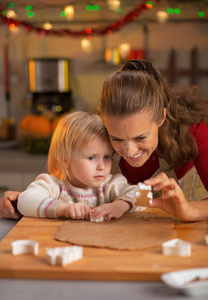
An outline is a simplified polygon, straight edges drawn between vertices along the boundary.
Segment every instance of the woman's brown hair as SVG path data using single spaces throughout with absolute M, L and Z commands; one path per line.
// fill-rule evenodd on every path
M 101 94 L 99 109 L 101 116 L 106 114 L 110 116 L 127 116 L 147 110 L 151 111 L 152 115 L 153 121 L 159 124 L 163 117 L 165 107 L 167 111 L 166 120 L 159 129 L 159 142 L 156 150 L 159 156 L 164 159 L 168 164 L 170 169 L 176 169 L 182 164 L 193 160 L 198 155 L 198 147 L 193 137 L 189 131 L 192 124 L 200 123 L 208 117 L 208 101 L 205 100 L 197 87 L 195 86 L 188 88 L 175 87 L 174 89 L 169 88 L 158 71 L 155 69 L 150 61 L 142 60 L 133 60 L 126 63 L 122 69 L 114 73 L 104 82 Z

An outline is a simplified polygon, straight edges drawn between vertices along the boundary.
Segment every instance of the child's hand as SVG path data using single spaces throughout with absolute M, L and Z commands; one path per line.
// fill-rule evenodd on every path
M 103 205 L 97 207 L 91 211 L 94 217 L 99 218 L 103 216 L 107 217 L 106 218 L 106 220 L 109 220 L 113 218 L 117 218 L 121 217 L 124 213 L 130 209 L 131 205 L 131 204 L 125 201 L 121 200 L 118 199 L 111 203 L 107 203 Z
M 56 210 L 56 214 L 58 218 L 61 217 L 73 219 L 89 219 L 90 217 L 90 207 L 88 206 L 84 203 L 78 202 L 80 203 L 70 204 L 64 203 L 57 208 Z

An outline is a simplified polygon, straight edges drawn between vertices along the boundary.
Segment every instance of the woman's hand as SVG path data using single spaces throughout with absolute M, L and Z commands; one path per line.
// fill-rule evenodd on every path
M 118 199 L 111 203 L 107 203 L 97 207 L 92 210 L 91 212 L 95 218 L 99 218 L 103 216 L 105 216 L 106 220 L 109 220 L 113 218 L 118 218 L 120 217 L 132 207 L 131 203 Z
M 4 198 L 3 196 L 0 200 L 0 216 L 5 217 L 3 218 L 19 219 L 21 215 L 20 214 L 17 210 L 15 212 L 15 209 L 17 205 L 17 200 L 20 193 L 21 192 L 12 191 L 8 191 L 4 193 Z
M 70 204 L 64 203 L 57 207 L 55 212 L 57 217 L 60 218 L 79 219 L 89 219 L 90 217 L 90 207 L 84 203 L 78 202 L 80 203 Z
M 187 201 L 182 190 L 176 181 L 172 178 L 168 178 L 165 173 L 160 173 L 154 178 L 148 179 L 143 182 L 147 185 L 151 185 L 156 192 L 162 189 L 162 193 L 160 197 L 153 199 L 152 202 L 151 207 L 156 207 L 161 209 L 168 213 L 173 215 L 185 221 L 194 221 L 206 219 L 206 216 L 202 212 L 205 208 L 205 206 L 207 210 L 207 201 L 201 201 L 187 202 Z

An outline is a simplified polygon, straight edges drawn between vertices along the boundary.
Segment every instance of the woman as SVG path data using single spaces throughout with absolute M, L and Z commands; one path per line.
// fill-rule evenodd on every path
M 100 105 L 100 113 L 109 135 L 113 147 L 122 158 L 116 161 L 121 171 L 132 185 L 142 180 L 148 185 L 152 186 L 155 191 L 162 190 L 162 194 L 152 201 L 152 207 L 157 207 L 186 221 L 208 220 L 208 200 L 198 201 L 205 197 L 192 199 L 192 202 L 188 202 L 177 180 L 184 180 L 184 175 L 189 174 L 195 167 L 207 192 L 208 188 L 208 128 L 204 120 L 208 117 L 208 102 L 204 100 L 196 87 L 184 90 L 171 91 L 167 86 L 159 73 L 150 62 L 141 60 L 134 60 L 126 63 L 120 71 L 114 73 L 104 82 L 101 94 Z M 0 201 L 0 214 L 2 214 L 2 206 L 7 208 L 9 203 L 8 194 Z M 17 198 L 13 192 L 10 197 Z
M 208 200 L 200 201 L 187 202 L 183 192 L 175 179 L 181 179 L 195 166 L 196 169 L 206 190 L 205 194 L 207 197 L 208 183 L 208 127 L 204 121 L 208 116 L 208 102 L 204 100 L 196 87 L 191 89 L 171 91 L 167 86 L 158 71 L 147 61 L 138 61 L 134 60 L 126 63 L 121 71 L 114 73 L 104 82 L 100 102 L 100 112 L 104 123 L 108 131 L 111 143 L 116 152 L 120 154 L 121 158 L 119 162 L 119 166 L 123 174 L 131 184 L 142 181 L 153 186 L 155 192 L 163 188 L 163 192 L 161 196 L 153 200 L 152 207 L 158 207 L 184 220 L 196 221 L 208 218 Z M 201 200 L 197 198 L 193 200 Z

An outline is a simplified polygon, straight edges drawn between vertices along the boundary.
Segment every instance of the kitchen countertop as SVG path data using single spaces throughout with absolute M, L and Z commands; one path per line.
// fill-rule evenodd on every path
M 88 300 L 99 298 L 99 300 L 105 300 L 109 299 L 118 300 L 133 300 L 137 299 L 144 300 L 183 300 L 194 299 L 184 295 L 178 291 L 168 287 L 162 282 L 143 282 L 95 281 L 63 280 L 42 280 L 20 279 L 8 279 L 0 279 L 0 299 L 3 300 L 55 300 L 59 299 L 64 300 L 74 299 L 79 300 L 83 299 Z M 38 170 L 45 168 L 47 159 L 47 155 L 35 155 L 29 154 L 19 149 L 0 149 L 0 171 L 23 171 Z M 0 217 L 0 240 L 15 226 L 18 221 L 6 219 Z M 207 299 L 207 296 L 196 299 L 204 300 Z
M 178 291 L 170 288 L 161 282 L 129 282 L 121 281 L 123 282 L 107 281 L 90 281 L 68 280 L 38 280 L 16 279 L 0 279 L 1 300 L 58 300 L 56 299 L 65 300 L 74 299 L 79 300 L 83 299 L 86 300 L 90 300 L 98 298 L 100 300 L 107 300 L 111 299 L 116 300 L 133 300 L 137 299 L 144 300 L 183 300 L 194 299 L 184 295 Z M 13 228 L 17 222 L 16 220 L 11 220 L 0 218 L 0 240 Z M 207 299 L 207 296 L 196 299 L 204 300 Z

